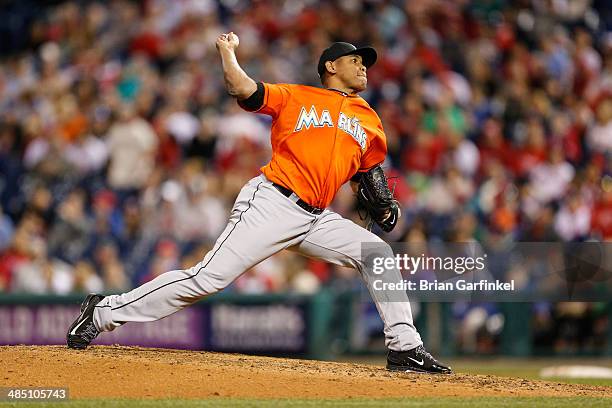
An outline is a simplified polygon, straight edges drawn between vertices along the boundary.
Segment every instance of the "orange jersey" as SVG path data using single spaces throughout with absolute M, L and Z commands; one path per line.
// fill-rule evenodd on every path
M 272 157 L 269 163 L 260 169 L 268 179 L 292 190 L 303 200 L 315 207 L 324 208 L 331 203 L 340 187 L 345 183 L 358 171 L 365 171 L 384 161 L 387 151 L 385 134 L 379 117 L 364 99 L 356 95 L 348 95 L 338 91 L 301 85 L 275 84 L 263 84 L 265 93 L 262 107 L 256 112 L 270 115 L 273 119 L 271 130 Z

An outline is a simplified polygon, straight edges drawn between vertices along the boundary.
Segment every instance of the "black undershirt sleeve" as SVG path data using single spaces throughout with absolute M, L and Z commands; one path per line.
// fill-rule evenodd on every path
M 247 98 L 243 100 L 238 100 L 238 104 L 244 109 L 248 111 L 257 111 L 263 106 L 264 100 L 265 91 L 264 86 L 262 82 L 257 82 L 257 89 L 252 95 Z
M 359 183 L 363 174 L 364 173 L 358 172 L 356 174 L 351 177 L 350 181 L 352 181 L 358 183 Z
M 383 163 L 380 163 L 368 169 L 363 171 L 359 171 L 354 174 L 349 180 L 357 183 L 359 183 L 364 173 L 366 173 L 376 167 L 382 166 L 380 165 Z

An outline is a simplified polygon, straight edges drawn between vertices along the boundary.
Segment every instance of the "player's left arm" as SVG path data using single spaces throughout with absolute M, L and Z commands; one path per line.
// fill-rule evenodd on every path
M 386 144 L 386 140 L 380 119 L 378 119 L 378 133 L 371 142 L 370 145 L 362 157 L 361 166 L 359 170 L 351 179 L 351 187 L 356 194 L 359 204 L 366 209 L 371 218 L 386 232 L 393 230 L 401 215 L 399 204 L 394 198 L 392 193 L 389 188 L 387 179 L 381 165 L 385 159 L 387 150 Z
M 374 111 L 372 111 L 372 115 L 376 118 L 377 124 L 376 134 L 372 138 L 366 150 L 362 156 L 360 167 L 356 173 L 350 178 L 350 184 L 352 189 L 356 194 L 363 174 L 376 166 L 382 165 L 386 157 L 387 150 L 386 139 L 382 123 Z

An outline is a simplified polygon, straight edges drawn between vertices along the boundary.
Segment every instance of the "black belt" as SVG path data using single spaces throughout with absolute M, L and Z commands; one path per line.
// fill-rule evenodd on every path
M 275 188 L 282 194 L 296 203 L 300 207 L 306 211 L 312 214 L 319 215 L 325 210 L 323 209 L 311 206 L 300 198 L 291 190 L 285 187 L 275 183 L 272 183 Z

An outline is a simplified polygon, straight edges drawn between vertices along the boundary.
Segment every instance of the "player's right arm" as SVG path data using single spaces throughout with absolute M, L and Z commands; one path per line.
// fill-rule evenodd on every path
M 278 117 L 280 111 L 284 108 L 290 93 L 290 85 L 265 84 L 262 82 L 256 82 L 247 75 L 238 63 L 235 53 L 235 49 L 239 46 L 239 39 L 237 35 L 232 32 L 226 34 L 222 34 L 217 38 L 216 45 L 220 55 L 224 74 L 225 85 L 229 94 L 237 99 L 240 106 L 245 110 L 270 115 L 274 118 Z
M 247 99 L 257 91 L 257 85 L 255 81 L 248 76 L 240 66 L 236 57 L 235 50 L 239 44 L 239 39 L 237 35 L 232 32 L 225 34 L 221 34 L 216 41 L 216 46 L 221 58 L 226 89 L 230 95 L 240 100 Z

